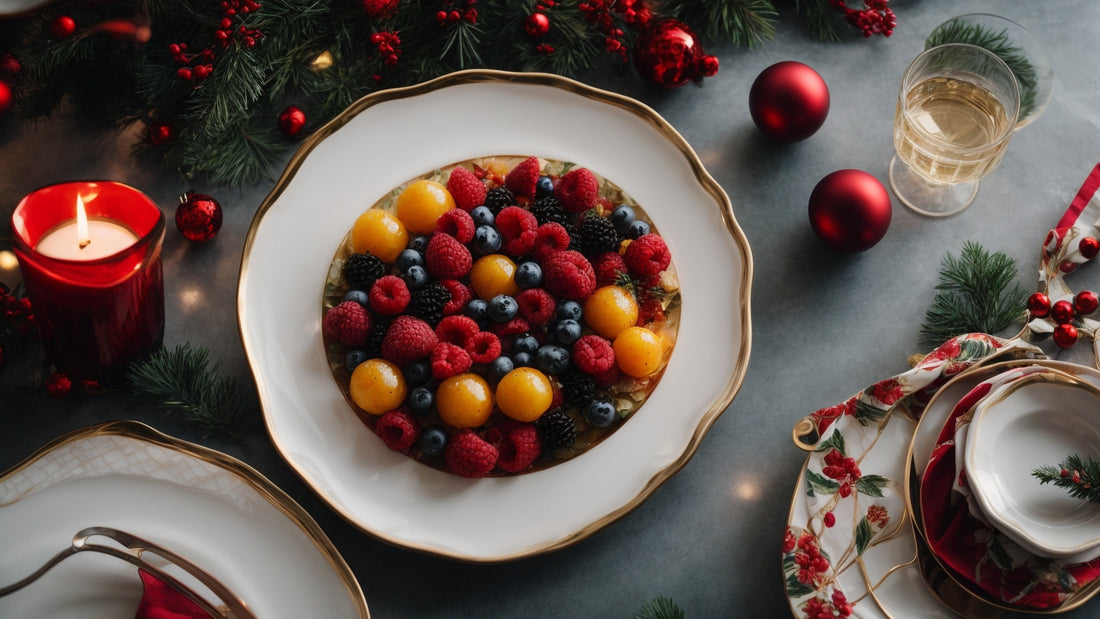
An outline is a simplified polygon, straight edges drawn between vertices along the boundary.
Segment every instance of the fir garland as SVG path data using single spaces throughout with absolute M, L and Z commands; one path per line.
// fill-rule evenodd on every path
M 644 604 L 641 610 L 635 617 L 635 619 L 685 619 L 686 613 L 670 598 L 658 596 Z
M 1089 457 L 1085 459 L 1076 454 L 1071 454 L 1057 466 L 1046 466 L 1035 469 L 1031 474 L 1043 484 L 1052 483 L 1058 487 L 1066 489 L 1071 497 L 1100 503 L 1100 463 Z

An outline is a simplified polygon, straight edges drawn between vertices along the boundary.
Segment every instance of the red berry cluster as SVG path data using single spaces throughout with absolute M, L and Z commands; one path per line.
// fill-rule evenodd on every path
M 264 35 L 257 29 L 241 24 L 234 28 L 234 18 L 256 12 L 261 8 L 261 4 L 255 0 L 223 0 L 220 4 L 222 16 L 213 35 L 216 43 L 195 54 L 188 54 L 188 45 L 182 42 L 169 44 L 168 49 L 175 62 L 180 66 L 176 73 L 178 78 L 196 85 L 210 76 L 214 69 L 215 47 L 224 49 L 235 42 L 250 48 L 255 46 Z
M 370 39 L 371 43 L 376 47 L 385 65 L 392 66 L 398 63 L 402 51 L 400 48 L 401 41 L 396 31 L 387 31 L 385 32 L 376 32 L 371 34 Z
M 10 327 L 16 334 L 36 339 L 39 333 L 37 319 L 33 311 L 30 299 L 26 296 L 18 297 L 12 293 L 0 282 L 0 309 L 3 313 L 5 319 Z
M 1084 317 L 1094 313 L 1100 306 L 1100 297 L 1094 292 L 1086 290 L 1074 295 L 1073 300 L 1061 299 L 1053 303 L 1047 295 L 1041 292 L 1037 292 L 1031 295 L 1028 300 L 1029 319 L 1047 319 L 1055 323 L 1051 335 L 1055 343 L 1063 349 L 1073 346 L 1079 338 L 1079 325 Z M 1077 242 L 1077 252 L 1084 261 L 1093 260 L 1100 252 L 1100 241 L 1093 237 L 1085 236 Z M 1080 262 L 1066 259 L 1058 264 L 1058 271 L 1067 274 L 1074 272 Z
M 460 3 L 453 0 L 444 0 L 442 7 L 436 14 L 436 21 L 441 25 L 458 22 L 463 20 L 472 24 L 477 24 L 478 12 L 474 6 L 477 0 L 464 0 Z
M 398 5 L 398 0 L 363 0 L 363 8 L 365 13 L 373 19 L 380 20 L 392 17 L 396 10 Z
M 830 5 L 843 12 L 848 23 L 860 29 L 865 38 L 878 34 L 890 37 L 897 23 L 895 14 L 888 6 L 888 0 L 864 0 L 864 9 L 859 10 L 848 7 L 845 0 L 829 0 Z
M 609 53 L 618 55 L 625 63 L 627 59 L 627 49 L 623 42 L 624 33 L 622 29 L 617 27 L 613 14 L 617 3 L 610 0 L 587 0 L 579 4 L 578 8 L 584 15 L 586 20 L 595 25 L 605 36 L 605 48 Z
M 648 25 L 652 18 L 652 12 L 645 6 L 641 0 L 617 0 L 614 8 L 622 17 L 626 24 L 638 30 L 643 29 Z

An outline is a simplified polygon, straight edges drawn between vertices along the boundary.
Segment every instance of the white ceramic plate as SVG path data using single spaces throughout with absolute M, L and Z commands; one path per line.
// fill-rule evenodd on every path
M 250 467 L 221 453 L 164 436 L 137 422 L 114 422 L 71 433 L 51 443 L 23 463 L 0 476 L 0 584 L 10 584 L 28 575 L 69 544 L 75 532 L 89 526 L 108 526 L 128 531 L 189 559 L 222 582 L 262 618 L 369 618 L 362 591 L 343 559 L 318 526 L 298 504 Z M 80 553 L 58 565 L 30 586 L 0 599 L 0 617 L 34 617 L 104 619 L 132 616 L 143 593 L 136 567 L 96 553 Z
M 634 509 L 689 460 L 709 427 L 731 402 L 742 381 L 750 353 L 749 296 L 752 271 L 751 254 L 728 199 L 681 136 L 652 110 L 633 100 L 551 75 L 467 70 L 409 88 L 379 92 L 362 99 L 306 141 L 256 215 L 245 244 L 238 294 L 238 318 L 244 346 L 256 379 L 269 433 L 286 460 L 323 499 L 352 523 L 390 543 L 468 561 L 504 561 L 556 549 L 583 538 Z M 468 159 L 491 155 L 529 155 L 574 162 L 610 179 L 641 204 L 669 244 L 680 279 L 683 303 L 677 343 L 662 380 L 640 411 L 609 438 L 582 456 L 539 472 L 513 477 L 470 480 L 430 468 L 389 449 L 354 415 L 331 375 L 322 344 L 320 300 L 325 277 L 335 250 L 357 216 L 387 192 L 424 173 Z
M 1100 456 L 1100 391 L 1089 385 L 1052 379 L 1040 374 L 1015 381 L 990 394 L 976 406 L 965 448 L 965 465 L 969 484 L 989 521 L 1026 549 L 1040 556 L 1064 558 L 1091 552 L 1100 544 L 1100 505 L 1071 497 L 1066 491 L 1051 484 L 1041 485 L 1031 473 L 1038 467 L 1056 465 L 1071 453 L 1096 459 Z

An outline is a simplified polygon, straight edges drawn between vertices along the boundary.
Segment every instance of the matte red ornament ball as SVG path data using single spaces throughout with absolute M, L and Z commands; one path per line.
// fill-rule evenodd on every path
M 288 137 L 297 137 L 306 125 L 307 120 L 305 112 L 295 105 L 289 105 L 279 114 L 278 123 L 281 131 Z
M 189 240 L 199 242 L 211 239 L 217 234 L 222 225 L 223 216 L 220 204 L 210 196 L 190 191 L 180 197 L 175 216 L 176 225 L 180 232 Z
M 1032 317 L 1039 318 L 1043 318 L 1049 315 L 1051 307 L 1051 302 L 1049 298 L 1046 294 L 1039 292 L 1031 294 L 1028 300 L 1028 309 Z
M 7 83 L 0 81 L 0 116 L 6 113 L 14 106 L 14 95 L 12 89 Z
M 1054 329 L 1052 335 L 1053 340 L 1059 347 L 1064 349 L 1072 347 L 1076 342 L 1078 338 L 1078 330 L 1071 324 L 1059 324 Z
M 873 176 L 860 170 L 847 169 L 834 172 L 826 176 L 816 185 L 809 198 L 809 219 L 815 234 L 830 247 L 842 253 L 859 253 L 872 247 L 882 239 L 888 230 L 892 215 L 892 207 L 889 194 L 883 185 Z
M 635 42 L 633 58 L 636 70 L 643 79 L 654 85 L 665 88 L 676 88 L 693 81 L 697 82 L 718 72 L 718 58 L 706 54 L 694 32 L 684 23 L 671 18 L 665 18 L 652 23 L 639 35 Z
M 52 35 L 58 38 L 66 38 L 70 36 L 75 32 L 76 26 L 74 19 L 66 15 L 60 15 L 51 22 L 50 30 Z
M 771 65 L 758 75 L 750 89 L 749 106 L 751 117 L 759 129 L 774 139 L 789 143 L 801 141 L 811 136 L 824 124 L 830 108 L 830 93 L 825 81 L 812 67 L 796 61 L 784 61 Z
M 1067 324 L 1073 321 L 1075 311 L 1073 304 L 1069 301 L 1064 299 L 1054 303 L 1051 307 L 1050 316 L 1057 324 Z
M 528 36 L 533 39 L 540 39 L 548 33 L 550 26 L 550 22 L 549 17 L 544 13 L 540 12 L 536 12 L 531 14 L 525 19 L 524 26 L 525 31 Z
M 1073 303 L 1074 308 L 1079 315 L 1087 315 L 1096 311 L 1100 305 L 1100 299 L 1095 292 L 1089 291 L 1083 291 L 1076 294 Z

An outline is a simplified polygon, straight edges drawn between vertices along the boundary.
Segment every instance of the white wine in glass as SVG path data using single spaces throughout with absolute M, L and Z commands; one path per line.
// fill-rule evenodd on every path
M 898 198 L 911 209 L 927 215 L 942 216 L 957 213 L 970 204 L 977 192 L 978 181 L 999 165 L 1016 124 L 1019 107 L 1019 87 L 1010 69 L 995 55 L 979 47 L 965 44 L 947 44 L 927 50 L 911 63 L 903 77 L 895 116 L 894 143 L 896 154 L 890 165 L 890 184 Z

